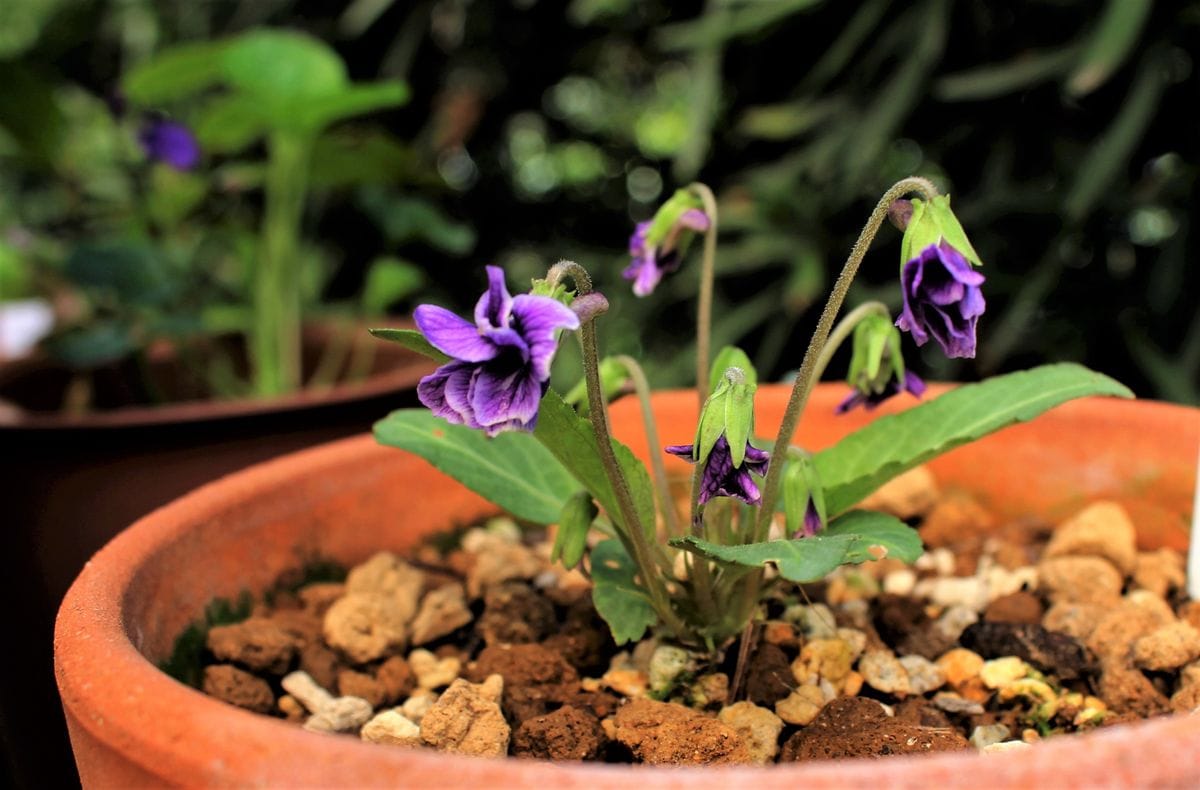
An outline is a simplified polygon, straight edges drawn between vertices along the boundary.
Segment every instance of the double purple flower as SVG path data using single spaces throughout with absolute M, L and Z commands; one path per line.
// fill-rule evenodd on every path
M 722 496 L 736 498 L 754 506 L 761 501 L 761 493 L 751 474 L 766 475 L 769 458 L 769 452 L 755 448 L 747 442 L 744 463 L 739 467 L 734 466 L 729 444 L 725 436 L 721 434 L 705 462 L 698 501 L 702 505 L 714 497 Z M 694 445 L 675 445 L 664 448 L 666 452 L 694 463 Z
M 974 357 L 976 348 L 976 323 L 985 308 L 985 301 L 980 288 L 985 279 L 958 250 L 944 240 L 939 243 L 929 245 L 903 266 L 901 274 L 903 297 L 903 310 L 895 325 L 911 334 L 918 346 L 924 345 L 931 336 L 940 344 L 948 357 Z
M 551 362 L 557 349 L 559 330 L 577 330 L 581 324 L 575 312 L 557 300 L 547 296 L 524 294 L 512 297 L 506 289 L 502 268 L 487 266 L 489 286 L 476 305 L 474 324 L 443 308 L 431 305 L 419 305 L 413 314 L 418 327 L 429 343 L 453 359 L 420 381 L 417 395 L 424 405 L 449 422 L 484 430 L 490 437 L 507 430 L 532 431 L 536 426 L 539 402 L 549 382 Z
M 835 408 L 835 414 L 842 414 L 854 408 L 861 406 L 870 411 L 888 399 L 902 391 L 906 391 L 916 397 L 921 397 L 926 390 L 926 386 L 922 379 L 913 372 L 906 370 L 904 374 L 904 381 L 902 387 L 895 377 L 889 380 L 882 391 L 877 393 L 872 391 L 865 392 L 856 388 Z
M 706 232 L 711 224 L 708 216 L 701 209 L 688 209 L 682 212 L 659 244 L 651 244 L 648 236 L 654 221 L 638 222 L 631 237 L 629 246 L 632 262 L 623 272 L 624 279 L 633 281 L 633 292 L 639 297 L 651 294 L 664 275 L 678 269 L 681 263 L 681 235 L 685 232 Z

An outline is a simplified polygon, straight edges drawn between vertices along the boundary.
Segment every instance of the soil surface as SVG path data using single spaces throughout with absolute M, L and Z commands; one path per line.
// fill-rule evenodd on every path
M 224 701 L 314 730 L 371 741 L 385 748 L 422 748 L 485 756 L 671 764 L 763 763 L 899 755 L 970 749 L 995 752 L 1029 747 L 1041 739 L 1200 707 L 1200 605 L 1183 600 L 1183 557 L 1173 551 L 1138 552 L 1129 516 L 1115 503 L 1095 502 L 1058 525 L 1032 520 L 1001 523 L 969 496 L 937 490 L 929 473 L 919 468 L 893 481 L 865 504 L 909 520 L 925 540 L 927 552 L 912 568 L 887 559 L 840 570 L 818 585 L 779 585 L 765 607 L 740 699 L 729 698 L 737 641 L 713 658 L 653 638 L 618 649 L 592 606 L 588 578 L 549 563 L 552 536 L 523 534 L 503 517 L 402 558 L 385 552 L 350 570 L 343 582 L 285 580 L 241 622 L 204 627 L 200 665 L 185 674 Z

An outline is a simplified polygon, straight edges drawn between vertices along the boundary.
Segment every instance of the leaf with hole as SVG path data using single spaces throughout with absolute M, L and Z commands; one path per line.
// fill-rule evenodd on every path
M 617 645 L 640 640 L 648 629 L 659 621 L 646 591 L 636 582 L 636 566 L 619 541 L 610 539 L 600 542 L 590 553 L 593 586 L 593 602 L 597 612 L 609 626 Z

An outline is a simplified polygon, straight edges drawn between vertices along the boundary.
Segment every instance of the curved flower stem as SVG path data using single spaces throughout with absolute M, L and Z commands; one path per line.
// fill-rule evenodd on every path
M 863 259 L 888 212 L 891 202 L 913 192 L 920 193 L 923 198 L 930 200 L 939 194 L 935 185 L 924 177 L 911 177 L 900 180 L 886 191 L 874 209 L 853 247 L 834 285 L 805 354 L 787 404 L 774 447 L 785 448 L 789 445 L 814 384 L 817 361 L 829 338 L 832 325 Z M 756 542 L 764 539 L 774 514 L 775 506 L 778 496 L 783 464 L 773 463 L 769 467 L 764 485 L 763 498 L 754 532 Z
M 709 219 L 709 227 L 705 234 L 697 317 L 696 360 L 696 386 L 700 405 L 702 409 L 708 394 L 709 359 L 711 352 L 711 331 L 718 216 L 715 196 L 708 186 L 698 181 L 689 185 L 688 189 L 699 198 Z
M 643 369 L 635 359 L 626 355 L 619 355 L 614 358 L 623 365 L 632 381 L 640 404 L 645 432 L 650 452 L 651 468 L 659 500 L 659 506 L 664 518 L 668 534 L 673 537 L 682 535 L 677 512 L 672 498 L 663 460 L 661 447 L 652 406 L 650 388 Z
M 870 301 L 858 306 L 844 317 L 833 329 L 823 347 L 815 365 L 812 377 L 812 381 L 820 381 L 827 366 L 836 352 L 862 320 L 872 315 L 881 315 L 886 318 L 890 318 L 890 313 L 886 305 L 879 301 Z
M 613 449 L 608 424 L 607 408 L 600 379 L 594 315 L 581 324 L 580 333 L 585 380 L 589 404 L 589 421 L 592 426 L 599 456 L 615 496 L 635 563 L 653 606 L 666 628 L 681 638 L 688 633 L 687 627 L 674 611 L 654 559 L 654 552 L 647 540 L 646 530 L 638 515 L 627 480 L 621 470 Z M 568 276 L 574 281 L 577 297 L 592 293 L 592 282 L 587 270 L 573 261 L 561 261 L 550 269 L 546 279 L 553 285 Z

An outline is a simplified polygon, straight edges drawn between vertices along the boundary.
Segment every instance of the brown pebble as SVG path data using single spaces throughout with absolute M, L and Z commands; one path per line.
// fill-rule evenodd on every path
M 1095 669 L 1093 658 L 1083 644 L 1066 634 L 1049 631 L 1038 624 L 1002 622 L 978 622 L 968 627 L 959 639 L 962 645 L 986 658 L 1015 656 L 1043 671 L 1052 672 L 1062 679 L 1074 679 Z
M 343 669 L 338 672 L 337 681 L 337 687 L 340 695 L 358 697 L 366 700 L 373 708 L 377 708 L 383 704 L 386 698 L 386 691 L 384 685 L 373 676 L 349 669 Z
M 791 736 L 784 745 L 780 757 L 781 762 L 867 757 L 963 750 L 970 748 L 966 739 L 956 731 L 917 726 L 888 716 L 878 702 L 860 697 L 842 697 L 829 702 L 812 723 Z
M 1044 559 L 1037 566 L 1040 583 L 1052 602 L 1075 602 L 1108 605 L 1115 604 L 1119 598 L 1122 586 L 1122 575 L 1110 562 L 1099 557 L 1085 556 L 1064 556 Z
M 278 675 L 286 673 L 297 651 L 298 640 L 270 619 L 259 617 L 254 617 L 237 624 L 212 627 L 207 634 L 207 646 L 218 660 L 236 663 L 253 670 Z
M 299 667 L 313 678 L 317 684 L 326 689 L 335 689 L 337 682 L 337 673 L 342 665 L 339 656 L 332 650 L 321 643 L 312 643 L 306 645 L 301 649 Z
M 259 713 L 270 713 L 274 707 L 275 700 L 269 685 L 265 680 L 250 673 L 228 664 L 218 664 L 205 667 L 202 689 L 205 693 L 231 704 Z
M 788 658 L 782 649 L 772 644 L 765 643 L 760 644 L 748 666 L 745 682 L 746 698 L 763 708 L 773 709 L 775 703 L 789 696 L 794 683 Z
M 1043 607 L 1041 601 L 1034 595 L 1025 591 L 1019 591 L 998 598 L 992 601 L 985 610 L 983 617 L 984 621 L 1036 624 L 1040 624 L 1043 614 Z
M 402 656 L 392 656 L 387 659 L 379 666 L 375 676 L 383 687 L 385 703 L 393 704 L 410 695 L 416 687 L 416 677 L 407 661 Z
M 652 765 L 749 763 L 752 757 L 740 735 L 731 727 L 684 706 L 641 698 L 627 703 L 618 710 L 615 717 L 615 738 L 627 747 L 639 761 Z
M 513 752 L 514 756 L 562 761 L 577 760 L 596 760 L 607 740 L 598 718 L 590 712 L 571 706 L 565 706 L 551 713 L 525 720 L 516 730 L 513 737 Z
M 538 642 L 550 633 L 556 626 L 553 604 L 527 584 L 517 581 L 510 581 L 488 586 L 485 596 L 485 610 L 476 622 L 476 631 L 486 644 L 520 644 Z

